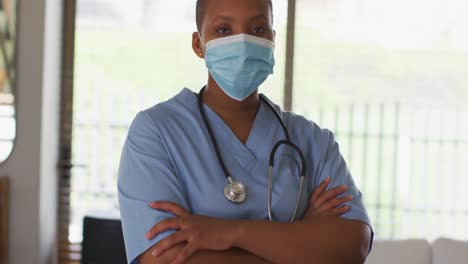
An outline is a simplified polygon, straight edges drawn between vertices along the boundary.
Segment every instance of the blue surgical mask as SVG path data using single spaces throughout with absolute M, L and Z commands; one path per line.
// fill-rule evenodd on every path
M 274 55 L 274 42 L 266 39 L 244 34 L 237 35 L 220 38 L 206 42 L 205 61 L 208 69 L 211 75 L 224 92 L 229 96 L 235 100 L 242 101 L 254 92 L 267 78 L 272 73 L 275 62 Z

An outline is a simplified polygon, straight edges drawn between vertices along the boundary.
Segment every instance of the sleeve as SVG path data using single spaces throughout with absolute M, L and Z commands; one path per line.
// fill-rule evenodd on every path
M 174 216 L 169 213 L 155 210 L 149 207 L 149 203 L 153 201 L 172 201 L 188 209 L 184 192 L 171 164 L 172 164 L 158 132 L 155 122 L 144 112 L 140 112 L 135 118 L 130 128 L 122 151 L 117 184 L 119 204 L 128 263 L 138 263 L 136 258 L 159 241 L 174 232 L 172 231 L 162 233 L 149 242 L 144 236 L 150 228 L 162 220 Z
M 315 163 L 316 167 L 313 171 L 314 178 L 310 183 L 309 190 L 313 191 L 316 187 L 328 177 L 330 177 L 331 181 L 327 189 L 331 189 L 341 185 L 347 185 L 347 191 L 340 196 L 353 195 L 353 200 L 345 204 L 350 205 L 350 210 L 341 216 L 341 217 L 352 220 L 358 220 L 363 222 L 371 228 L 372 236 L 370 248 L 372 247 L 373 234 L 371 223 L 363 203 L 362 194 L 355 184 L 352 176 L 341 153 L 340 153 L 338 144 L 335 140 L 333 133 L 326 129 L 315 128 L 316 133 L 321 133 L 313 138 L 320 140 L 319 141 L 315 150 L 316 157 L 323 157 L 318 163 Z

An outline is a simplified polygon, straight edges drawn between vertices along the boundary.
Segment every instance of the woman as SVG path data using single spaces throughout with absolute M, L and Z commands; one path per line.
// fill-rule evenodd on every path
M 363 263 L 371 245 L 371 231 L 360 193 L 356 187 L 331 133 L 318 127 L 301 116 L 281 111 L 277 106 L 258 94 L 258 86 L 272 73 L 274 62 L 273 53 L 275 33 L 272 29 L 273 20 L 271 0 L 199 0 L 197 4 L 197 32 L 193 34 L 193 50 L 198 57 L 205 59 L 209 72 L 208 84 L 197 94 L 185 89 L 173 98 L 139 113 L 132 124 L 122 153 L 118 183 L 119 199 L 127 254 L 129 263 Z M 275 151 L 273 159 L 271 198 L 269 194 L 269 158 L 275 143 L 288 137 L 293 144 L 282 144 Z M 299 175 L 304 175 L 305 181 L 301 183 Z

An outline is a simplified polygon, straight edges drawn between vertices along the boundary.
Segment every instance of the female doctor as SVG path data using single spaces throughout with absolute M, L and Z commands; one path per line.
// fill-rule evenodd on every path
M 185 88 L 173 98 L 139 113 L 133 121 L 122 152 L 118 181 L 119 201 L 128 263 L 363 263 L 370 249 L 372 235 L 368 216 L 362 202 L 361 194 L 355 185 L 332 134 L 299 115 L 283 111 L 264 96 L 258 93 L 258 88 L 273 71 L 274 61 L 274 39 L 272 5 L 271 0 L 197 0 L 197 32 L 193 34 L 192 48 L 198 57 L 205 59 L 209 74 L 207 85 L 195 93 Z

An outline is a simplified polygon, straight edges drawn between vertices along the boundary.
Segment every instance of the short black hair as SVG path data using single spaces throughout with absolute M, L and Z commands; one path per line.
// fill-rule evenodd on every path
M 200 32 L 203 23 L 205 7 L 206 0 L 197 0 L 196 7 L 196 24 L 198 32 Z M 268 3 L 271 11 L 273 14 L 273 7 L 272 0 L 268 0 Z

